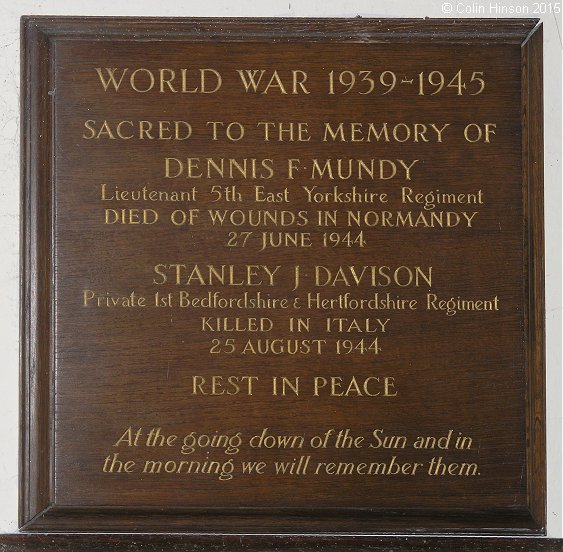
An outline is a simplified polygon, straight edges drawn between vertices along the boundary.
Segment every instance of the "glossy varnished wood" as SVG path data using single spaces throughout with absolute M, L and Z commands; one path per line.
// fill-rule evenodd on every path
M 81 537 L 13 536 L 0 539 L 0 550 L 72 549 L 93 551 L 107 546 L 118 551 L 139 542 L 141 550 L 185 550 L 260 549 L 283 550 L 333 549 L 382 550 L 450 550 L 452 541 L 433 537 L 386 537 L 373 539 L 333 537 L 202 537 L 194 533 L 377 533 L 381 531 L 434 533 L 541 534 L 545 529 L 545 400 L 543 304 L 542 121 L 541 29 L 535 20 L 347 20 L 283 19 L 273 20 L 56 18 L 31 16 L 22 20 L 22 320 L 21 324 L 22 414 L 20 524 L 25 531 L 191 532 L 191 536 L 143 536 L 133 540 L 129 536 Z M 521 70 L 523 255 L 524 289 L 526 436 L 526 498 L 524 506 L 517 492 L 513 511 L 489 506 L 462 512 L 456 509 L 411 507 L 394 509 L 317 507 L 311 508 L 279 507 L 274 497 L 260 496 L 268 508 L 223 506 L 185 507 L 166 506 L 166 493 L 154 494 L 155 507 L 110 503 L 88 504 L 60 503 L 55 485 L 54 415 L 55 395 L 53 246 L 55 225 L 53 187 L 53 162 L 56 147 L 53 120 L 55 61 L 57 43 L 117 41 L 126 45 L 147 42 L 174 41 L 198 44 L 253 43 L 401 44 L 427 47 L 455 45 L 485 48 L 510 45 L 520 56 Z M 560 550 L 555 542 L 539 539 L 455 539 L 458 550 Z M 58 481 L 68 497 L 71 481 Z
M 21 480 L 20 501 L 20 520 L 31 519 L 51 505 L 54 492 L 52 485 L 53 469 L 52 414 L 53 360 L 52 355 L 52 303 L 51 240 L 52 232 L 51 187 L 52 151 L 50 90 L 51 72 L 49 63 L 50 47 L 48 35 L 35 25 L 28 26 L 22 21 L 22 51 L 27 52 L 22 57 L 21 71 L 23 83 L 33 84 L 37 91 L 33 94 L 24 84 L 21 104 L 21 168 L 22 179 L 21 194 L 21 358 L 21 429 L 20 476 Z
M 120 535 L 75 535 L 21 534 L 0 536 L 0 552 L 129 552 L 133 550 L 143 552 L 260 552 L 267 550 L 273 552 L 305 552 L 321 550 L 325 552 L 446 552 L 539 552 L 561 552 L 563 548 L 563 541 L 545 538 L 479 538 L 457 537 L 456 538 L 403 536 L 386 537 L 300 536 L 283 537 L 277 536 L 241 536 L 223 535 L 219 536 L 193 535 L 188 538 L 183 535 L 140 535 L 136 534 Z

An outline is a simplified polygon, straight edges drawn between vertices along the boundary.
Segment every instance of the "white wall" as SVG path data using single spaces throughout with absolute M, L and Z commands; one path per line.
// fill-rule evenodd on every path
M 561 183 L 561 63 L 562 35 L 561 14 L 533 15 L 534 2 L 528 0 L 512 1 L 479 0 L 466 2 L 433 0 L 239 0 L 199 0 L 192 2 L 184 0 L 43 0 L 0 0 L 0 318 L 0 526 L 0 532 L 11 532 L 17 530 L 18 428 L 18 349 L 19 159 L 19 19 L 22 14 L 133 16 L 251 16 L 274 17 L 278 16 L 401 17 L 497 17 L 499 12 L 491 11 L 491 5 L 530 11 L 527 17 L 541 17 L 544 24 L 545 94 L 545 199 L 546 255 L 547 369 L 548 489 L 548 535 L 554 537 L 563 537 L 562 462 L 561 290 L 561 212 L 562 206 Z M 485 12 L 477 13 L 480 6 Z

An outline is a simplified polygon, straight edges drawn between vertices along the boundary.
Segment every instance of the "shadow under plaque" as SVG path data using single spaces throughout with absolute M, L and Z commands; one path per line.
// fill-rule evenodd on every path
M 20 534 L 1 541 L 24 549 L 126 549 L 133 541 L 146 550 L 309 548 L 389 550 L 450 550 L 453 535 L 460 550 L 550 549 L 557 544 L 545 538 L 545 498 L 542 156 L 542 29 L 537 20 L 181 19 L 24 17 L 22 23 L 22 417 Z M 80 537 L 81 532 L 145 534 Z

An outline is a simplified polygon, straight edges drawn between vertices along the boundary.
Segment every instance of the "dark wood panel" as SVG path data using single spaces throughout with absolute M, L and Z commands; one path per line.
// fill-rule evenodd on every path
M 286 537 L 262 536 L 241 536 L 223 535 L 219 536 L 199 535 L 187 539 L 180 535 L 20 535 L 0 535 L 0 552 L 104 552 L 110 550 L 116 552 L 135 550 L 142 552 L 218 552 L 259 551 L 268 550 L 278 552 L 304 552 L 321 549 L 325 552 L 450 552 L 454 550 L 458 552 L 558 552 L 563 550 L 563 541 L 554 539 L 540 538 L 478 538 L 458 537 L 454 540 L 442 537 L 406 537 L 402 536 L 390 537 L 362 537 L 318 536 L 311 538 L 299 536 Z
M 22 20 L 22 361 L 21 526 L 28 531 L 151 531 L 311 533 L 443 532 L 447 533 L 531 534 L 545 531 L 545 478 L 543 278 L 541 27 L 533 20 L 235 20 L 62 18 L 34 17 Z M 412 75 L 417 66 L 429 71 L 437 64 L 451 72 L 460 65 L 470 72 L 480 62 L 493 77 L 489 99 L 460 103 L 451 95 L 429 105 L 403 91 L 384 104 L 350 97 L 340 103 L 325 98 L 303 103 L 249 100 L 244 105 L 234 93 L 220 100 L 194 98 L 191 116 L 201 124 L 211 112 L 225 120 L 231 112 L 253 123 L 271 111 L 281 120 L 379 120 L 412 121 L 419 115 L 460 125 L 479 117 L 502 120 L 503 132 L 494 154 L 453 141 L 445 149 L 421 154 L 431 167 L 418 182 L 434 189 L 456 169 L 463 186 L 488 184 L 492 208 L 477 231 L 430 239 L 424 234 L 409 234 L 410 243 L 400 243 L 389 231 L 373 238 L 377 246 L 363 252 L 342 252 L 336 260 L 344 264 L 365 263 L 379 255 L 399 263 L 402 257 L 427 258 L 458 287 L 443 279 L 440 290 L 450 294 L 480 290 L 495 278 L 506 309 L 497 321 L 461 322 L 455 331 L 449 319 L 400 318 L 402 327 L 395 335 L 397 354 L 386 361 L 404 379 L 413 374 L 426 402 L 412 389 L 407 391 L 401 407 L 384 411 L 386 421 L 406 433 L 419 424 L 429 432 L 465 424 L 487 444 L 479 454 L 486 469 L 479 483 L 446 482 L 441 489 L 401 480 L 366 485 L 358 478 L 330 486 L 326 480 L 303 481 L 282 497 L 286 485 L 271 477 L 221 487 L 208 480 L 183 489 L 176 480 L 110 479 L 92 469 L 111 435 L 137 414 L 147 426 L 201 423 L 210 430 L 228 417 L 230 425 L 256 431 L 262 426 L 321 428 L 330 412 L 334 424 L 349 428 L 356 419 L 364 429 L 382 417 L 382 409 L 359 399 L 352 409 L 324 402 L 316 409 L 299 400 L 288 401 L 283 420 L 266 395 L 219 406 L 195 397 L 189 410 L 184 407 L 187 382 L 177 367 L 190 364 L 205 372 L 263 370 L 263 360 L 206 361 L 194 320 L 184 319 L 179 327 L 162 327 L 159 316 L 129 317 L 77 311 L 72 300 L 90 282 L 108 285 L 119 271 L 140 288 L 147 278 L 137 272 L 163 254 L 179 259 L 186 244 L 169 231 L 150 235 L 101 230 L 94 215 L 91 190 L 105 177 L 124 184 L 134 173 L 154 180 L 159 171 L 151 150 L 139 144 L 120 144 L 119 156 L 111 148 L 83 149 L 77 141 L 77 123 L 86 118 L 155 118 L 164 110 L 167 118 L 180 118 L 184 106 L 173 98 L 140 101 L 133 93 L 103 98 L 87 76 L 93 65 L 129 64 L 141 59 L 151 67 L 180 66 L 190 57 L 228 71 L 238 59 L 254 65 L 277 63 L 286 68 L 298 62 L 316 77 L 332 62 L 359 70 L 371 59 L 381 59 Z M 228 253 L 209 225 L 193 235 L 192 258 L 253 263 L 247 252 Z M 369 367 L 355 360 L 347 364 L 331 355 L 319 361 L 278 362 L 289 375 L 353 368 L 366 375 Z M 229 156 L 268 155 L 268 147 L 256 139 L 241 146 L 228 144 L 218 150 Z M 270 154 L 276 159 L 312 155 L 309 146 L 294 143 Z M 171 381 L 160 384 L 159 352 L 164 348 L 174 369 Z M 301 263 L 299 255 L 278 250 L 266 257 L 271 264 Z M 386 145 L 387 155 L 418 154 L 415 146 Z M 340 145 L 333 150 L 341 156 L 353 156 L 354 148 Z M 207 146 L 196 138 L 191 150 L 203 156 Z M 334 263 L 336 258 L 319 251 L 315 262 Z M 441 384 L 434 386 L 423 377 L 426 370 Z M 470 334 L 478 336 L 473 355 Z M 184 333 L 191 347 L 179 346 Z M 426 345 L 417 349 L 411 335 Z M 155 144 L 159 156 L 167 150 Z

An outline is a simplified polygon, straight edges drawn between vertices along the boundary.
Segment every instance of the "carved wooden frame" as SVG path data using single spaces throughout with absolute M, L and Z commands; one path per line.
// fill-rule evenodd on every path
M 273 538 L 278 533 L 304 534 L 319 533 L 326 525 L 338 527 L 337 518 L 347 517 L 354 534 L 374 534 L 391 526 L 397 533 L 412 533 L 418 521 L 425 520 L 426 534 L 473 533 L 496 535 L 535 535 L 544 533 L 546 520 L 545 419 L 543 240 L 542 28 L 536 20 L 489 20 L 265 19 L 192 19 L 23 17 L 22 26 L 21 175 L 21 449 L 20 524 L 23 531 L 46 532 L 102 531 L 107 532 L 191 532 L 194 546 L 199 540 L 193 533 L 268 533 L 272 538 L 253 537 L 258 547 L 274 548 L 273 542 L 304 543 L 303 539 Z M 274 41 L 387 42 L 449 44 L 512 44 L 521 46 L 522 88 L 523 167 L 522 184 L 526 233 L 524 264 L 528 297 L 525 316 L 526 328 L 528 510 L 513 512 L 483 512 L 471 517 L 450 512 L 400 512 L 390 526 L 383 521 L 373 526 L 373 510 L 362 519 L 355 513 L 324 509 L 309 517 L 302 512 L 279 509 L 264 511 L 153 511 L 130 508 L 78 508 L 57 504 L 54 476 L 54 400 L 52 227 L 56 223 L 52 209 L 54 137 L 52 120 L 53 52 L 57 39 L 142 40 L 161 37 L 169 40 L 255 42 Z M 397 542 L 397 549 L 407 550 L 417 542 L 421 549 L 439 549 L 440 539 L 422 541 L 420 536 L 370 541 L 373 547 Z M 342 543 L 359 547 L 369 541 L 340 538 Z M 321 542 L 334 544 L 327 534 Z

